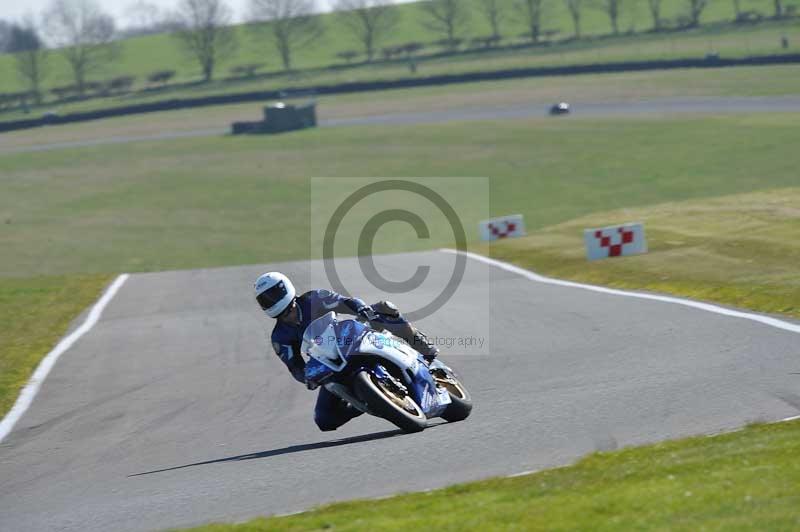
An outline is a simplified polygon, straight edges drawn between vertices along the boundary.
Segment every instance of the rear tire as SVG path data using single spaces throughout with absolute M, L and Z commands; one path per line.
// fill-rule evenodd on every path
M 381 417 L 392 423 L 405 432 L 410 433 L 422 431 L 427 427 L 427 418 L 419 406 L 410 397 L 406 398 L 406 408 L 402 407 L 398 402 L 400 398 L 383 389 L 376 381 L 373 375 L 367 371 L 362 371 L 354 377 L 354 389 L 359 399 L 366 403 L 371 413 Z

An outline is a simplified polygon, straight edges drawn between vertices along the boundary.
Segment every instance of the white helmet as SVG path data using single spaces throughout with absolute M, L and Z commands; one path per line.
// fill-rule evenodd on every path
M 260 276 L 255 283 L 255 296 L 257 301 L 265 312 L 269 317 L 276 318 L 287 309 L 296 296 L 296 292 L 295 288 L 289 279 L 284 275 L 278 272 L 269 272 Z

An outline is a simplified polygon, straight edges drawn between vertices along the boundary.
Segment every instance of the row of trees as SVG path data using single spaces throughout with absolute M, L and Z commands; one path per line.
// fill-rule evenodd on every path
M 544 12 L 556 1 L 563 2 L 572 20 L 575 38 L 581 38 L 581 21 L 586 7 L 599 7 L 608 15 L 613 34 L 619 34 L 619 20 L 624 4 L 642 0 L 476 0 L 425 0 L 418 3 L 419 18 L 424 26 L 441 37 L 441 43 L 451 50 L 457 48 L 471 16 L 479 15 L 487 21 L 492 31 L 491 36 L 478 38 L 490 46 L 500 41 L 502 26 L 511 18 L 522 19 L 525 24 L 527 36 L 536 44 L 545 33 L 543 29 Z M 267 32 L 277 48 L 284 68 L 291 69 L 293 51 L 301 48 L 322 33 L 322 18 L 315 16 L 315 0 L 250 0 L 251 22 L 267 22 L 271 24 L 255 24 L 250 26 L 253 31 L 259 33 Z M 333 5 L 339 20 L 361 45 L 363 57 L 369 62 L 376 57 L 379 46 L 399 24 L 402 11 L 393 6 L 391 0 L 336 0 Z M 710 0 L 686 0 L 689 14 L 688 27 L 698 26 L 701 15 Z M 646 0 L 653 18 L 654 30 L 663 30 L 664 20 L 661 14 L 661 0 Z M 339 55 L 349 61 L 354 57 L 350 51 Z M 776 3 L 776 17 L 782 13 Z
M 38 25 L 31 16 L 16 24 L 0 23 L 0 50 L 13 54 L 18 73 L 38 104 L 42 99 L 42 84 L 48 72 L 49 55 L 59 53 L 70 66 L 76 92 L 81 95 L 98 87 L 88 85 L 88 77 L 119 56 L 121 48 L 115 38 L 117 34 L 114 19 L 102 10 L 94 0 L 55 0 L 43 13 Z M 133 29 L 126 30 L 125 35 L 149 33 L 156 31 L 170 31 L 199 65 L 206 81 L 211 80 L 220 61 L 231 55 L 237 47 L 236 32 L 232 25 L 232 11 L 224 0 L 181 0 L 175 12 L 158 15 L 157 7 L 142 1 L 135 3 L 132 10 L 136 19 Z M 266 37 L 274 43 L 285 70 L 292 67 L 293 52 L 319 37 L 324 30 L 312 0 L 250 0 L 250 19 L 254 22 L 268 22 L 268 24 L 249 24 L 248 30 Z M 348 12 L 344 18 L 348 26 L 367 47 L 369 61 L 373 58 L 377 38 L 395 26 L 398 11 L 390 6 L 389 0 L 340 0 L 338 8 Z M 251 74 L 258 65 L 243 65 L 237 72 L 244 75 Z M 44 34 L 52 48 L 45 46 Z
M 580 38 L 582 17 L 587 8 L 600 8 L 608 17 L 614 35 L 620 32 L 619 22 L 624 6 L 640 0 L 425 0 L 417 6 L 422 24 L 431 31 L 439 35 L 444 46 L 453 51 L 461 43 L 469 18 L 477 13 L 487 21 L 492 30 L 491 36 L 475 39 L 490 47 L 500 41 L 502 25 L 512 18 L 524 20 L 527 36 L 537 44 L 546 33 L 543 29 L 544 14 L 555 1 L 563 2 L 572 20 L 574 38 Z M 314 0 L 250 0 L 248 30 L 260 38 L 272 41 L 285 69 L 292 69 L 294 52 L 304 47 L 324 33 L 323 18 L 316 16 L 316 4 Z M 222 0 L 184 0 L 183 16 L 176 23 L 178 37 L 184 40 L 202 65 L 206 79 L 210 79 L 216 64 L 233 50 L 235 43 L 234 34 L 229 26 L 231 13 Z M 337 19 L 361 45 L 363 57 L 370 63 L 378 53 L 380 43 L 385 41 L 397 27 L 402 13 L 409 11 L 398 9 L 391 0 L 334 0 L 333 6 L 338 15 Z M 687 6 L 687 18 L 680 26 L 697 27 L 702 14 L 711 0 L 682 0 Z M 664 29 L 666 22 L 661 13 L 662 0 L 646 0 L 655 32 Z M 202 11 L 202 38 L 195 31 L 187 31 L 187 14 Z M 784 15 L 783 0 L 774 0 L 776 18 Z M 354 58 L 352 52 L 339 55 L 349 62 Z M 739 17 L 740 0 L 733 0 Z M 187 10 L 189 3 L 196 6 Z
M 225 0 L 180 0 L 176 11 L 163 13 L 145 0 L 137 0 L 129 12 L 135 19 L 135 25 L 120 35 L 113 18 L 102 10 L 95 0 L 53 0 L 38 24 L 30 17 L 17 24 L 0 23 L 0 49 L 13 54 L 18 73 L 37 102 L 41 102 L 41 86 L 45 77 L 50 53 L 61 54 L 71 68 L 76 92 L 82 95 L 87 89 L 87 78 L 101 67 L 119 56 L 120 47 L 115 37 L 156 32 L 171 32 L 189 55 L 196 60 L 206 81 L 212 79 L 219 63 L 231 55 L 237 47 L 237 34 L 232 25 L 232 11 Z M 542 39 L 544 14 L 552 2 L 563 2 L 572 20 L 575 38 L 580 38 L 582 17 L 586 7 L 599 7 L 607 14 L 613 34 L 619 33 L 619 18 L 625 4 L 642 0 L 424 0 L 417 7 L 422 25 L 441 36 L 440 44 L 453 51 L 461 42 L 469 17 L 477 15 L 485 19 L 492 31 L 492 35 L 472 40 L 484 46 L 492 46 L 501 40 L 503 26 L 512 18 L 524 20 L 527 35 L 534 44 Z M 249 0 L 249 22 L 245 30 L 258 39 L 272 42 L 285 69 L 292 69 L 294 53 L 319 37 L 324 30 L 322 17 L 317 16 L 315 0 Z M 334 0 L 337 19 L 360 44 L 365 61 L 373 61 L 383 43 L 398 26 L 402 12 L 388 0 Z M 688 4 L 686 26 L 696 27 L 710 0 L 682 0 Z M 404 54 L 409 57 L 423 46 L 420 42 L 383 49 L 384 58 Z M 656 32 L 664 28 L 660 0 L 646 0 Z M 783 0 L 774 0 L 776 18 L 784 15 Z M 338 55 L 349 62 L 356 57 L 356 52 L 343 52 Z M 239 68 L 245 75 L 260 65 Z M 738 18 L 741 0 L 733 0 Z M 49 50 L 42 35 L 53 48 Z
M 16 24 L 0 24 L 0 50 L 13 55 L 17 72 L 29 90 L 20 97 L 31 95 L 36 104 L 42 101 L 42 84 L 47 75 L 51 53 L 58 53 L 65 59 L 71 69 L 74 86 L 57 88 L 58 93 L 65 94 L 72 92 L 83 95 L 89 90 L 102 93 L 131 86 L 132 78 L 125 76 L 103 83 L 89 83 L 87 78 L 120 56 L 121 48 L 117 40 L 118 34 L 114 19 L 93 0 L 54 0 L 44 12 L 38 25 L 31 16 Z M 225 46 L 233 43 L 229 8 L 220 0 L 181 0 L 178 10 L 169 15 L 169 22 L 158 22 L 160 29 L 169 28 L 198 60 L 206 79 L 211 79 L 217 58 L 231 50 Z M 44 36 L 52 48 L 47 47 Z
M 40 85 L 45 74 L 46 64 L 46 51 L 43 44 L 30 20 L 27 20 L 20 24 L 8 25 L 2 28 L 3 36 L 3 46 L 5 51 L 14 54 L 16 68 L 19 75 L 31 89 L 37 103 L 41 103 Z
M 497 38 L 502 34 L 501 27 L 507 20 L 514 18 L 522 20 L 525 24 L 528 38 L 538 43 L 544 33 L 542 24 L 546 10 L 551 9 L 554 1 L 562 1 L 573 23 L 573 36 L 580 39 L 582 18 L 586 9 L 600 9 L 608 18 L 612 33 L 617 36 L 620 32 L 620 17 L 624 9 L 642 0 L 479 0 L 475 3 L 461 0 L 432 0 L 419 4 L 428 17 L 426 27 L 443 34 L 452 41 L 457 40 L 457 35 L 462 32 L 472 9 L 477 8 L 478 13 L 488 24 L 492 31 L 491 37 Z M 711 0 L 683 0 L 686 8 L 686 16 L 681 18 L 680 27 L 691 28 L 699 26 L 701 17 Z M 664 30 L 667 22 L 662 14 L 662 0 L 646 0 L 647 8 L 652 19 L 652 30 L 657 31 Z M 774 9 L 773 18 L 781 18 L 788 13 L 783 0 L 773 0 Z M 732 0 L 737 22 L 748 12 L 742 11 L 742 0 Z
M 48 72 L 50 50 L 41 36 L 45 34 L 71 67 L 75 83 L 81 93 L 86 90 L 88 76 L 103 64 L 114 58 L 119 50 L 118 44 L 113 41 L 116 28 L 113 17 L 103 12 L 97 5 L 87 0 L 54 0 L 42 16 L 42 24 L 37 24 L 32 17 L 28 17 L 18 24 L 7 25 L 4 50 L 13 55 L 17 72 L 27 86 L 35 101 L 41 103 L 42 95 L 41 86 Z

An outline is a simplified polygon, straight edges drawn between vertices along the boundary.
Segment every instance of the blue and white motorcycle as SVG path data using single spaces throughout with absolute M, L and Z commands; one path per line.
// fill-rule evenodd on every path
M 329 391 L 359 410 L 387 420 L 406 432 L 419 432 L 427 426 L 427 419 L 437 417 L 453 422 L 467 418 L 473 408 L 469 393 L 452 370 L 437 359 L 428 366 L 420 353 L 387 331 L 377 329 L 378 324 L 369 324 L 353 319 L 339 319 L 333 311 L 310 323 L 306 330 L 301 349 L 309 358 L 306 368 L 307 381 L 323 386 Z

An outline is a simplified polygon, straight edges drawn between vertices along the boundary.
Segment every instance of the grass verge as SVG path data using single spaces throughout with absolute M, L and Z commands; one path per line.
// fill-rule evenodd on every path
M 337 530 L 609 530 L 794 530 L 800 526 L 800 464 L 796 459 L 800 450 L 800 420 L 779 424 L 750 426 L 741 431 L 712 437 L 699 437 L 591 455 L 570 466 L 514 478 L 502 478 L 458 485 L 422 494 L 406 494 L 383 500 L 346 502 L 322 507 L 299 515 L 258 519 L 237 525 L 216 524 L 193 528 L 193 532 L 312 530 L 330 529 Z
M 72 320 L 93 303 L 111 279 L 110 275 L 97 274 L 56 277 L 15 278 L 0 278 L 0 417 L 10 410 L 20 391 L 41 360 L 67 331 Z
M 790 188 L 680 202 L 594 214 L 541 230 L 528 237 L 500 242 L 483 248 L 484 253 L 549 276 L 621 288 L 663 292 L 771 313 L 780 313 L 800 318 L 800 224 L 800 188 Z M 633 221 L 644 221 L 649 250 L 647 254 L 616 259 L 588 262 L 584 255 L 583 229 Z

